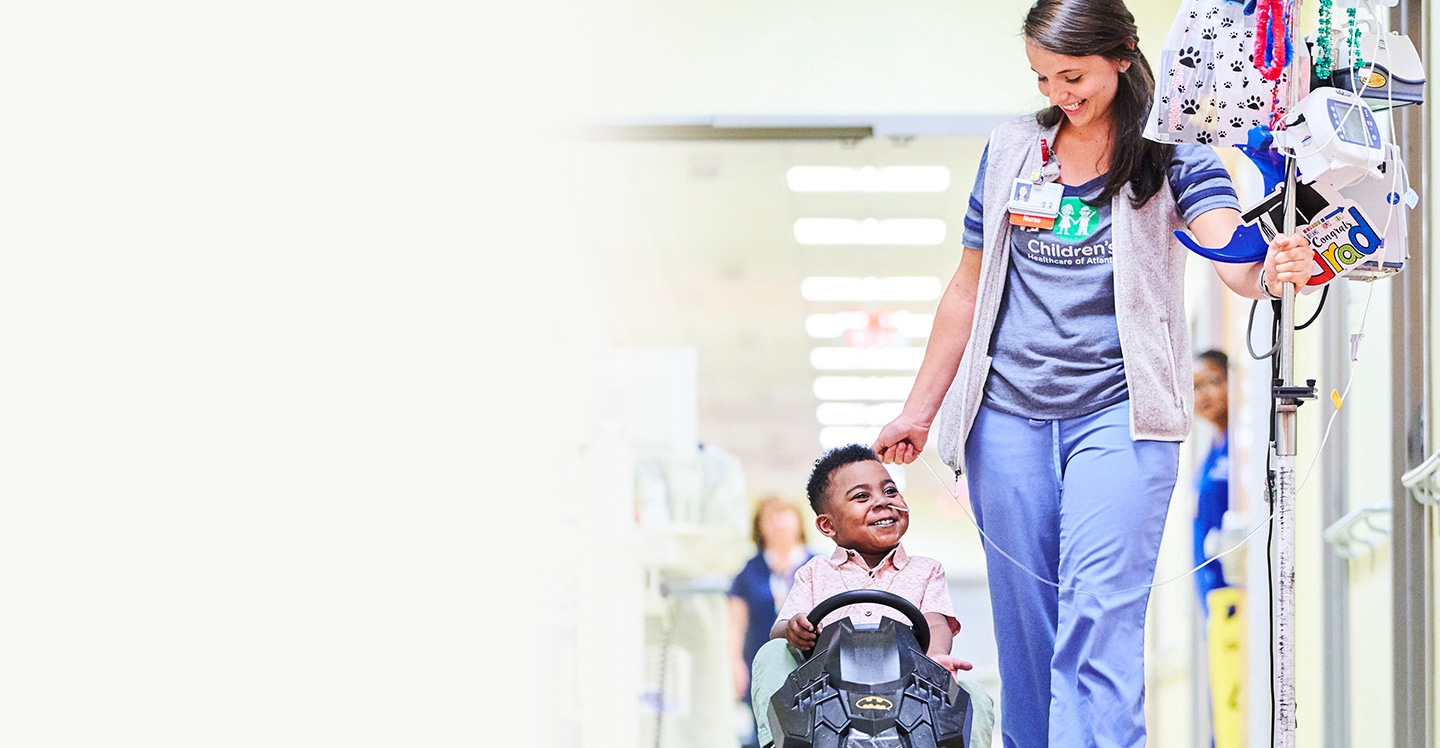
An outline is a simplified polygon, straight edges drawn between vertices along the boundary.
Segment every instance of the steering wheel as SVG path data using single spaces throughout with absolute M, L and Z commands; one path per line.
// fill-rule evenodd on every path
M 807 618 L 810 624 L 817 629 L 824 618 L 840 608 L 857 604 L 879 604 L 893 609 L 904 614 L 909 620 L 917 641 L 922 651 L 928 652 L 931 636 L 929 625 L 920 610 L 911 601 L 892 593 L 880 590 L 864 589 L 843 592 L 824 600 L 811 611 Z

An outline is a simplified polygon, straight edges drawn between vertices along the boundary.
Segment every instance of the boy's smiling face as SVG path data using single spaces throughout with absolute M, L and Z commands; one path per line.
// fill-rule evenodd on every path
M 909 513 L 889 506 L 907 507 L 895 483 L 883 465 L 879 461 L 865 460 L 844 465 L 831 474 L 823 512 L 816 519 L 817 529 L 841 547 L 855 550 L 863 556 L 872 568 L 899 543 L 908 528 Z

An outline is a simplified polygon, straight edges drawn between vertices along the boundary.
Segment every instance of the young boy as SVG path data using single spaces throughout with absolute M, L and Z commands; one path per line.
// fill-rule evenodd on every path
M 961 628 L 954 615 L 943 567 L 932 558 L 908 555 L 900 543 L 909 525 L 909 510 L 887 470 L 870 447 L 854 444 L 830 450 L 817 461 L 807 484 L 809 503 L 817 515 L 816 528 L 838 546 L 830 557 L 815 556 L 796 572 L 794 584 L 771 631 L 771 639 L 757 653 L 752 668 L 752 698 L 761 746 L 771 745 L 768 711 L 770 699 L 800 662 L 796 650 L 812 649 L 820 631 L 809 624 L 807 615 L 819 602 L 847 590 L 880 589 L 902 596 L 916 605 L 928 621 L 932 638 L 927 655 L 952 672 L 971 669 L 971 664 L 949 656 L 953 637 Z M 876 623 L 882 615 L 910 624 L 902 614 L 885 606 L 864 604 L 841 608 L 822 620 L 820 629 L 847 616 L 857 623 Z

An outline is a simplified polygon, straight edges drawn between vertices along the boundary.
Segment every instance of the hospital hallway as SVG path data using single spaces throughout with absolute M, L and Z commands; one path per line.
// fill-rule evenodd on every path
M 620 672 L 635 709 L 613 710 L 613 688 L 591 701 L 581 687 L 564 745 L 737 746 L 755 726 L 734 685 L 736 634 L 727 622 L 746 562 L 758 553 L 752 530 L 760 502 L 777 499 L 802 514 L 808 552 L 828 556 L 835 547 L 817 533 L 804 494 L 805 477 L 822 451 L 848 443 L 868 444 L 900 410 L 915 377 L 937 304 L 959 260 L 971 188 L 992 128 L 1043 105 L 1015 36 L 1024 3 L 993 13 L 970 3 L 923 3 L 839 13 L 800 3 L 769 15 L 717 4 L 635 7 L 634 24 L 607 26 L 625 52 L 602 60 L 590 125 L 562 144 L 590 254 L 575 276 L 598 310 L 585 369 L 595 372 L 590 426 L 575 444 L 585 475 L 611 474 L 615 482 L 574 510 L 573 533 L 608 527 L 594 551 L 608 561 L 577 571 L 575 683 L 588 684 Z M 1409 242 L 1404 271 L 1333 283 L 1296 299 L 1293 340 L 1293 384 L 1315 388 L 1296 414 L 1293 617 L 1285 617 L 1294 657 L 1295 741 L 1304 746 L 1436 745 L 1436 553 L 1433 318 L 1428 225 L 1433 208 L 1419 175 L 1431 173 L 1432 124 L 1424 106 L 1403 106 L 1375 107 L 1376 126 L 1399 148 L 1419 205 L 1406 213 L 1409 234 L 1387 234 L 1386 247 Z M 1273 308 L 1227 291 L 1203 257 L 1191 256 L 1184 275 L 1191 354 L 1223 351 L 1221 426 L 1200 410 L 1217 375 L 1196 362 L 1194 425 L 1184 443 L 1146 620 L 1145 713 L 1152 746 L 1265 746 L 1274 732 L 1271 595 L 1279 561 L 1269 489 L 1273 361 L 1254 359 L 1276 341 Z M 983 546 L 965 485 L 934 451 L 934 434 L 918 462 L 888 466 L 912 512 L 904 548 L 942 562 L 961 629 L 952 651 L 975 666 L 964 675 L 998 701 L 1002 688 Z M 1162 45 L 1186 2 L 1130 2 L 1149 61 L 1163 71 Z M 1260 203 L 1271 185 L 1238 148 L 1215 147 L 1244 208 Z M 1376 11 L 1392 31 L 1409 34 L 1423 58 L 1433 46 L 1419 2 Z M 698 53 L 659 72 L 650 65 L 684 47 Z M 1301 5 L 1302 33 L 1314 34 L 1316 3 Z M 619 599 L 633 612 L 623 621 L 603 616 Z M 958 28 L 967 45 L 948 43 Z
M 722 748 L 802 745 L 968 748 L 1073 740 L 1163 748 L 1440 748 L 1440 304 L 1430 228 L 1440 209 L 1431 59 L 1440 59 L 1434 4 L 1420 0 L 572 0 L 532 3 L 105 3 L 11 4 L 2 28 L 6 111 L 0 187 L 0 746 Z

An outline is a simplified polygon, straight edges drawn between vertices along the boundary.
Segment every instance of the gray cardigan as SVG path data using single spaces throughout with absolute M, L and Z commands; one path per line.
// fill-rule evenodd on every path
M 1131 436 L 1138 440 L 1182 441 L 1189 432 L 1193 394 L 1191 355 L 1183 291 L 1186 251 L 1170 232 L 1185 227 L 1170 189 L 1164 187 L 1138 211 L 1131 207 L 1129 186 L 1112 200 L 1113 265 L 1116 315 L 1131 409 Z M 1011 248 L 1007 206 L 1013 180 L 1040 167 L 1039 138 L 1053 145 L 1056 128 L 1043 129 L 1030 114 L 1001 125 L 990 136 L 983 194 L 983 255 L 971 334 L 955 377 L 932 428 L 937 430 L 937 450 L 944 461 L 959 472 L 964 470 L 965 443 L 981 403 L 991 360 L 991 340 L 1005 288 Z

